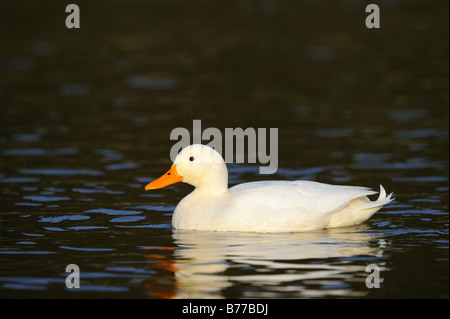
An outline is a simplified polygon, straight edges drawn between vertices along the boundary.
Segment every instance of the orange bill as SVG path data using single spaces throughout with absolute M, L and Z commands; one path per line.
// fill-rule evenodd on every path
M 148 184 L 145 186 L 145 190 L 159 189 L 172 184 L 180 182 L 184 179 L 179 175 L 176 169 L 176 165 L 173 165 L 168 172 L 167 171 L 164 175 Z

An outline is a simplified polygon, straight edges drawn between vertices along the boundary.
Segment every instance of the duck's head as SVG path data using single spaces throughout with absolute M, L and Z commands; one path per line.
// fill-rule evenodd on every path
M 195 144 L 186 147 L 177 155 L 172 166 L 169 171 L 159 178 L 146 185 L 145 190 L 150 190 L 162 188 L 169 185 L 180 182 L 185 182 L 195 187 L 199 190 L 214 193 L 219 193 L 227 190 L 228 176 L 226 165 L 221 155 L 209 146 L 199 144 Z

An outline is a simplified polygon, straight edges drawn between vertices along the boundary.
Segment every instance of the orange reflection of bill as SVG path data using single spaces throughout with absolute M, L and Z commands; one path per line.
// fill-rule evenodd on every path
M 145 282 L 144 286 L 148 293 L 150 298 L 167 299 L 175 298 L 177 289 L 179 288 L 175 277 L 175 273 L 177 270 L 174 266 L 174 262 L 172 252 L 176 248 L 161 246 L 145 247 L 145 250 L 149 253 L 144 256 L 145 260 L 153 261 L 149 265 L 158 272 L 156 275 L 151 277 Z

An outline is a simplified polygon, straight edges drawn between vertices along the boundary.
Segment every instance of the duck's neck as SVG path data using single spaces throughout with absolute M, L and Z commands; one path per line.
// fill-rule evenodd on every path
M 195 186 L 197 191 L 201 193 L 216 194 L 220 194 L 228 192 L 228 174 L 225 163 L 222 167 L 217 167 L 210 176 L 201 179 Z
M 228 192 L 228 188 L 226 186 L 224 187 L 216 187 L 218 186 L 212 187 L 201 187 L 201 186 L 195 188 L 196 193 L 199 193 L 207 195 L 217 195 L 224 194 Z

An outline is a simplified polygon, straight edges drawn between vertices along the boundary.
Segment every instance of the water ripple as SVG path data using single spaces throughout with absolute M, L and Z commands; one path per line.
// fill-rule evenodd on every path
M 108 170 L 114 170 L 129 169 L 138 168 L 140 165 L 136 163 L 120 163 L 116 164 L 110 164 L 105 166 L 105 169 Z
M 66 197 L 50 196 L 34 195 L 30 195 L 28 196 L 24 196 L 23 199 L 28 199 L 34 201 L 43 202 L 60 201 L 65 200 L 69 200 L 72 198 Z
M 111 219 L 110 222 L 116 223 L 129 222 L 134 222 L 139 221 L 145 219 L 145 216 L 127 216 L 123 217 L 119 217 Z
M 128 228 L 167 228 L 171 229 L 172 228 L 172 224 L 170 223 L 166 223 L 162 224 L 157 224 L 139 225 L 134 225 L 130 226 L 126 225 L 118 225 L 115 227 Z
M 132 88 L 142 89 L 155 90 L 171 90 L 175 89 L 178 85 L 178 80 L 174 78 L 170 77 L 159 77 L 137 76 L 131 76 L 127 78 L 127 85 Z
M 118 195 L 126 193 L 123 191 L 114 191 L 103 189 L 92 189 L 76 188 L 72 188 L 72 191 L 85 194 L 101 193 L 108 194 L 113 194 Z
M 93 170 L 79 169 L 19 169 L 20 174 L 42 175 L 68 176 L 77 175 L 89 175 L 96 176 L 103 175 L 104 173 L 100 171 Z
M 110 248 L 101 248 L 83 247 L 79 247 L 63 246 L 59 246 L 59 248 L 69 250 L 83 251 L 90 252 L 98 252 L 109 251 L 113 251 L 116 249 Z
M 62 216 L 42 217 L 41 218 L 39 221 L 40 222 L 51 223 L 60 223 L 58 222 L 69 220 L 74 221 L 90 219 L 90 216 L 80 215 L 64 215 Z
M 63 148 L 53 149 L 33 148 L 12 148 L 8 149 L 4 149 L 2 152 L 3 155 L 8 156 L 41 156 L 45 155 L 49 156 L 56 155 L 70 155 L 77 154 L 78 150 L 75 148 Z
M 110 209 L 106 208 L 101 208 L 97 209 L 93 209 L 85 211 L 83 212 L 90 213 L 101 213 L 109 215 L 133 215 L 140 214 L 143 212 L 141 211 L 123 210 Z
M 7 177 L 3 178 L 0 178 L 0 183 L 30 183 L 39 182 L 40 180 L 39 178 L 21 177 Z
M 169 211 L 173 211 L 175 208 L 175 206 L 171 205 L 167 206 L 157 205 L 143 205 L 139 206 L 131 206 L 126 208 L 142 209 L 150 211 L 160 211 L 164 212 Z

